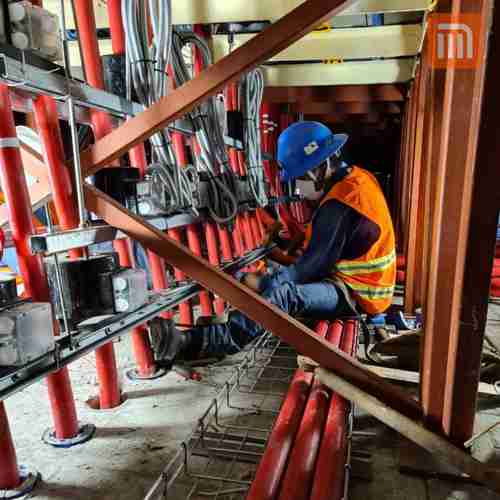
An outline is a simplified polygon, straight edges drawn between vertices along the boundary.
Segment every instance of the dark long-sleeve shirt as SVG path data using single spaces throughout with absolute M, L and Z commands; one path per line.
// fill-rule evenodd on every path
M 329 277 L 336 263 L 340 260 L 357 258 L 366 253 L 379 237 L 380 233 L 379 226 L 350 207 L 337 200 L 329 200 L 318 208 L 313 217 L 312 224 L 312 235 L 311 240 L 304 253 L 294 264 L 287 267 L 283 267 L 277 272 L 262 279 L 260 287 L 262 291 L 270 286 L 274 287 L 286 282 L 294 282 L 298 284 L 303 284 L 321 281 Z

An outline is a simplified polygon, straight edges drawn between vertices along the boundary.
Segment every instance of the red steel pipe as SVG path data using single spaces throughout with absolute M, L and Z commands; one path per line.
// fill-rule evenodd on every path
M 222 255 L 224 261 L 228 262 L 233 259 L 233 254 L 230 240 L 228 230 L 227 228 L 222 226 L 218 226 L 218 232 L 221 245 Z
M 35 301 L 42 302 L 49 302 L 50 298 L 48 285 L 42 260 L 39 256 L 32 255 L 28 243 L 29 236 L 34 233 L 32 218 L 31 204 L 17 139 L 14 118 L 9 97 L 8 87 L 0 84 L 0 113 L 2 117 L 0 121 L 0 138 L 3 143 L 0 148 L 0 178 L 9 216 L 10 227 L 16 250 L 19 267 L 23 278 L 26 294 Z M 79 429 L 68 371 L 65 368 L 47 377 L 49 395 L 57 438 L 70 438 L 78 435 Z M 56 323 L 54 323 L 55 331 L 58 332 Z
M 109 0 L 107 3 L 108 14 L 113 54 L 117 55 L 121 54 L 125 54 L 126 48 L 125 34 L 124 32 L 121 8 L 122 0 Z M 139 168 L 141 174 L 141 178 L 145 176 L 147 165 L 144 143 L 142 143 L 131 148 L 129 152 L 130 162 L 132 166 Z
M 278 493 L 282 475 L 285 469 L 289 453 L 292 447 L 298 429 L 309 392 L 313 376 L 311 373 L 306 373 L 301 370 L 297 370 L 291 383 L 284 402 L 269 439 L 269 444 L 261 460 L 254 480 L 248 493 L 247 500 L 271 500 L 276 498 Z
M 0 490 L 10 490 L 15 488 L 20 485 L 21 479 L 19 472 L 16 454 L 5 408 L 3 401 L 0 401 Z
M 206 222 L 204 225 L 206 242 L 208 251 L 208 259 L 211 264 L 215 266 L 220 266 L 220 258 L 218 248 L 217 235 L 214 224 L 210 222 Z M 218 297 L 214 299 L 214 307 L 216 314 L 223 314 L 225 309 L 224 301 Z
M 105 89 L 102 64 L 100 56 L 96 28 L 95 16 L 93 3 L 86 0 L 74 0 L 73 5 L 82 52 L 82 62 L 85 70 L 86 80 L 90 85 L 100 89 Z M 121 402 L 121 395 L 119 386 L 116 359 L 113 344 L 109 343 L 95 350 L 97 374 L 100 382 L 99 401 L 101 409 L 108 409 L 118 406 Z M 91 118 L 96 139 L 100 139 L 112 131 L 112 124 L 109 115 L 101 111 L 91 110 Z M 126 260 L 126 243 L 121 240 L 116 240 L 115 247 L 122 259 Z
M 289 460 L 288 465 L 282 483 L 279 500 L 287 500 L 292 498 L 296 500 L 308 500 L 311 489 L 316 464 L 328 411 L 331 391 L 315 378 L 312 388 Z M 326 339 L 338 348 L 342 334 L 342 325 L 337 322 L 328 328 Z
M 65 157 L 58 117 L 57 105 L 53 98 L 42 95 L 33 100 L 33 108 L 37 130 L 43 145 L 44 159 L 47 167 L 54 205 L 59 223 L 63 230 L 73 229 L 78 226 L 78 215 L 70 172 L 64 162 Z M 83 257 L 84 252 L 80 249 L 70 250 L 70 257 L 75 258 Z
M 334 393 L 330 403 L 330 407 L 319 454 L 311 495 L 314 500 L 339 500 L 343 497 L 344 491 L 345 469 L 347 457 L 348 414 L 351 403 Z M 345 323 L 342 338 L 340 345 L 341 350 L 352 356 L 354 352 L 356 340 L 356 322 L 351 320 Z
M 177 132 L 172 134 L 173 144 L 176 156 L 180 167 L 183 168 L 187 167 L 188 162 L 183 135 Z M 202 255 L 201 244 L 197 227 L 193 224 L 186 226 L 186 231 L 189 249 L 196 255 L 200 256 Z M 203 291 L 199 294 L 202 316 L 212 316 L 212 305 L 208 291 Z M 193 139 L 193 147 L 198 147 L 197 143 Z
M 249 218 L 250 226 L 254 242 L 256 247 L 260 245 L 262 241 L 263 237 L 257 218 L 256 214 L 257 213 L 253 212 L 249 214 Z
M 107 7 L 111 38 L 112 46 L 112 50 L 114 54 L 124 54 L 126 47 L 125 35 L 122 20 L 122 13 L 121 9 L 122 0 L 107 0 Z
M 193 325 L 193 314 L 190 300 L 187 300 L 179 305 L 179 309 L 180 323 L 184 325 Z M 168 236 L 172 239 L 182 244 L 182 238 L 181 233 L 179 228 L 168 229 Z M 177 281 L 181 281 L 185 280 L 185 274 L 180 270 L 174 267 L 174 276 Z
M 200 256 L 202 255 L 200 240 L 198 231 L 195 225 L 191 225 L 193 224 L 187 226 L 186 230 L 188 242 L 188 247 L 195 255 Z M 209 293 L 206 291 L 202 291 L 199 295 L 201 308 L 201 312 L 203 316 L 211 316 L 213 311 Z
M 100 56 L 96 28 L 95 14 L 93 3 L 86 0 L 74 0 L 73 5 L 79 40 L 82 52 L 82 61 L 86 78 L 88 84 L 104 91 L 105 88 L 102 62 Z M 112 123 L 108 114 L 94 109 L 90 109 L 90 113 L 96 139 L 100 139 L 112 131 Z
M 156 369 L 153 353 L 149 341 L 146 328 L 142 325 L 133 329 L 131 334 L 132 344 L 132 348 L 137 365 L 137 373 L 142 377 L 152 376 L 156 373 Z M 112 44 L 112 49 L 114 54 L 125 54 L 126 47 L 124 30 L 123 29 L 121 7 L 121 0 L 111 0 L 107 4 Z M 142 143 L 133 147 L 129 152 L 130 164 L 139 169 L 141 178 L 145 175 L 147 167 L 147 163 L 144 145 Z M 153 284 L 162 280 L 162 271 L 161 266 L 157 262 L 162 260 L 153 253 L 148 251 L 149 262 L 153 279 Z M 125 265 L 126 262 L 131 260 L 130 255 L 130 249 L 123 243 L 115 247 L 118 251 L 121 265 Z M 163 275 L 166 273 L 163 268 Z M 159 288 L 154 287 L 156 291 Z M 154 276 L 159 273 L 158 277 Z
M 268 445 L 261 459 L 246 500 L 271 500 L 277 498 L 281 481 L 302 417 L 311 386 L 313 377 L 313 373 L 305 373 L 302 369 L 297 369 L 268 441 Z M 316 330 L 319 336 L 324 337 L 328 329 L 328 322 L 320 322 Z

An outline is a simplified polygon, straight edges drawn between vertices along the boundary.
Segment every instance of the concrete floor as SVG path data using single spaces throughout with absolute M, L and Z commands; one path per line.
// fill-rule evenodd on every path
M 128 400 L 118 409 L 111 411 L 93 411 L 85 404 L 86 400 L 97 393 L 94 357 L 90 355 L 71 365 L 70 370 L 80 420 L 97 425 L 96 435 L 90 442 L 72 449 L 56 449 L 43 444 L 40 439 L 43 431 L 52 424 L 45 383 L 41 382 L 8 399 L 6 405 L 20 463 L 36 468 L 42 473 L 43 480 L 29 498 L 44 500 L 83 499 L 88 500 L 117 500 L 142 499 L 168 461 L 178 449 L 180 443 L 189 433 L 216 393 L 214 385 L 228 378 L 234 368 L 230 366 L 222 366 L 208 372 L 202 383 L 187 382 L 174 373 L 152 382 L 131 383 L 123 379 L 123 388 Z M 484 500 L 500 499 L 481 488 L 436 480 L 426 480 L 399 474 L 399 436 L 366 415 L 360 415 L 355 426 L 359 429 L 375 431 L 376 437 L 362 445 L 362 449 L 373 454 L 373 480 L 369 482 L 353 478 L 350 489 L 350 499 L 355 500 Z M 500 420 L 500 402 L 490 400 L 481 403 L 483 408 L 478 417 L 476 426 L 479 431 Z M 115 344 L 121 373 L 133 365 L 128 336 Z M 500 447 L 500 431 L 498 427 L 482 439 L 480 449 L 493 450 Z M 493 306 L 490 313 L 491 320 L 490 331 L 500 339 L 500 306 Z M 169 496 L 168 499 L 176 500 L 183 497 Z

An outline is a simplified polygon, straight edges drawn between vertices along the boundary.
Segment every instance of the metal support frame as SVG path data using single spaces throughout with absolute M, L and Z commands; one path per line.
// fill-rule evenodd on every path
M 125 334 L 137 326 L 172 309 L 182 302 L 198 294 L 201 288 L 197 283 L 188 283 L 166 291 L 152 295 L 148 304 L 133 312 L 121 315 L 90 326 L 82 326 L 77 334 L 63 336 L 56 339 L 56 346 L 54 350 L 22 367 L 14 368 L 0 369 L 0 402 L 54 372 L 59 368 L 64 367 L 117 337 Z M 234 273 L 249 264 L 264 257 L 270 252 L 270 248 L 261 248 L 223 266 L 222 270 L 227 273 Z M 5 445 L 0 441 L 0 450 Z M 10 472 L 6 469 L 6 475 Z

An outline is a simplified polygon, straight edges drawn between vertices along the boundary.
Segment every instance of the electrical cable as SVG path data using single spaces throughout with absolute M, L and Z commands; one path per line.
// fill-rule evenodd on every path
M 247 173 L 250 187 L 253 194 L 258 205 L 262 207 L 267 206 L 269 202 L 267 193 L 264 168 L 263 163 L 261 138 L 260 115 L 264 91 L 264 75 L 259 68 L 249 72 L 241 82 L 240 87 L 240 92 L 243 96 L 245 123 L 244 127 L 245 143 L 245 147 L 247 162 Z
M 172 50 L 172 36 L 173 30 L 171 4 L 170 0 L 138 0 L 124 0 L 122 4 L 122 13 L 126 42 L 127 71 L 126 78 L 128 95 L 134 89 L 138 100 L 147 108 L 168 94 L 168 78 L 167 71 L 171 60 Z M 194 201 L 194 194 L 188 173 L 177 162 L 168 130 L 164 129 L 150 137 L 153 161 L 147 172 L 154 181 L 161 182 L 168 196 L 167 211 L 175 211 L 189 207 L 197 214 Z M 149 19 L 151 23 L 152 37 L 151 44 L 149 44 Z M 146 14 L 149 7 L 149 16 Z
M 236 188 L 234 175 L 229 167 L 221 123 L 218 118 L 215 98 L 210 98 L 195 108 L 189 115 L 194 125 L 196 138 L 200 148 L 200 152 L 196 157 L 196 166 L 199 171 L 206 173 L 209 186 L 209 197 L 210 203 L 208 210 L 211 216 L 217 223 L 222 224 L 229 222 L 235 218 L 238 208 L 238 201 L 234 193 Z M 181 86 L 193 77 L 187 65 L 184 55 L 184 49 L 190 46 L 199 50 L 203 68 L 206 68 L 212 64 L 212 55 L 209 47 L 205 40 L 194 33 L 185 33 L 173 32 L 172 64 L 176 86 Z

